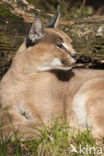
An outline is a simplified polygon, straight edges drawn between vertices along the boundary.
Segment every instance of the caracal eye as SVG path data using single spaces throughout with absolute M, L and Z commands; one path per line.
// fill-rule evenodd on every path
M 63 44 L 61 42 L 60 44 L 56 44 L 57 47 L 61 49 L 64 49 L 65 51 L 65 48 Z

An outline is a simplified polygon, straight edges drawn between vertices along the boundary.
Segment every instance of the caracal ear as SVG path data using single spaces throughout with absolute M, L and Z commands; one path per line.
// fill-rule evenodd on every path
M 39 16 L 37 16 L 34 23 L 33 23 L 31 27 L 28 35 L 26 39 L 26 45 L 27 47 L 35 45 L 44 35 L 44 27 L 42 22 Z
M 56 13 L 53 18 L 46 26 L 46 28 L 56 28 L 59 22 L 60 14 L 60 5 L 58 5 L 56 12 Z

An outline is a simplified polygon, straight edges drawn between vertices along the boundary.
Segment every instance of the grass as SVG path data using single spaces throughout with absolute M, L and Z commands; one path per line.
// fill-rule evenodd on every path
M 57 119 L 52 121 L 52 125 L 51 127 L 47 126 L 44 126 L 44 129 L 43 129 L 39 138 L 35 140 L 29 141 L 21 141 L 15 137 L 15 139 L 9 139 L 9 140 L 5 142 L 2 139 L 2 143 L 0 143 L 0 156 L 81 156 L 83 155 L 88 156 L 103 155 L 102 152 L 103 149 L 97 145 L 93 138 L 92 137 L 91 133 L 87 128 L 87 130 L 82 132 L 78 131 L 76 132 L 78 133 L 74 134 L 70 127 L 63 119 L 59 118 Z M 76 149 L 78 151 L 76 152 L 71 152 L 72 149 Z

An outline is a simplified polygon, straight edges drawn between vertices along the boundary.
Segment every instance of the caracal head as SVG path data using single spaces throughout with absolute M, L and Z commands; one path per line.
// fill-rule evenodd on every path
M 59 16 L 60 16 L 59 7 L 58 7 L 57 11 L 54 17 L 51 22 L 50 22 L 44 27 L 42 22 L 40 18 L 38 17 L 36 18 L 34 23 L 33 23 L 28 35 L 25 43 L 26 45 L 26 47 L 23 53 L 24 53 L 25 57 L 25 60 L 27 60 L 29 66 L 31 66 L 31 68 L 30 72 L 34 73 L 32 71 L 39 72 L 51 70 L 67 70 L 71 69 L 74 65 L 76 61 L 76 53 L 72 46 L 71 41 L 71 39 L 62 31 L 56 28 L 57 24 L 58 24 Z M 29 67 L 28 69 L 30 69 Z

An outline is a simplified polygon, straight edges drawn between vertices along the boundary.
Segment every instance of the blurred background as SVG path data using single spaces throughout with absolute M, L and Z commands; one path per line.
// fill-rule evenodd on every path
M 56 9 L 57 4 L 61 4 L 61 5 L 63 12 L 66 12 L 74 14 L 74 15 L 81 14 L 81 13 L 85 15 L 99 14 L 103 14 L 104 12 L 104 1 L 102 0 L 26 0 L 31 4 L 33 4 L 36 8 L 40 9 L 44 9 L 44 11 L 46 11 L 47 13 L 47 11 L 51 12 L 54 11 L 55 7 Z

